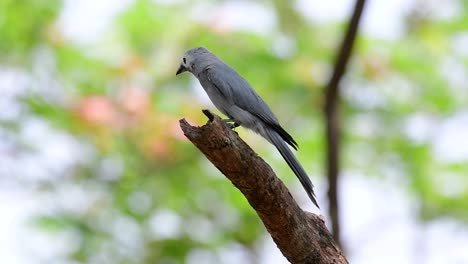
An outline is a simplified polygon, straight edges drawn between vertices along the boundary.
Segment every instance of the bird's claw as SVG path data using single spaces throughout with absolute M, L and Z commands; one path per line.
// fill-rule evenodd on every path
M 241 125 L 232 119 L 226 119 L 224 120 L 229 127 L 233 130 Z
M 234 130 L 236 128 L 240 126 L 240 124 L 239 124 L 235 122 L 230 124 L 229 123 L 227 124 L 231 127 L 230 128 Z

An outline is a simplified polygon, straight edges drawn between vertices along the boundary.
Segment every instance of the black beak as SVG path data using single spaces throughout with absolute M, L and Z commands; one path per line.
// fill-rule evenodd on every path
M 176 75 L 177 75 L 186 71 L 187 71 L 186 67 L 185 67 L 181 64 L 179 68 L 176 73 Z

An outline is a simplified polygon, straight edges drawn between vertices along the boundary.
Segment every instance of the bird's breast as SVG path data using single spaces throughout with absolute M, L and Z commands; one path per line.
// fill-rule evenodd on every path
M 206 92 L 208 96 L 217 109 L 221 111 L 224 114 L 231 118 L 232 118 L 232 115 L 230 114 L 232 105 L 230 98 L 226 98 L 226 96 L 220 91 L 218 87 L 217 87 L 209 81 L 203 78 L 199 78 L 199 80 L 202 86 Z

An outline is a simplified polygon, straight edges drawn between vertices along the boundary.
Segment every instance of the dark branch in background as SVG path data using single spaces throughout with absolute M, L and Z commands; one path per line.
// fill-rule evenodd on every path
M 326 87 L 325 93 L 326 99 L 324 109 L 326 125 L 327 157 L 326 163 L 327 173 L 327 177 L 329 185 L 328 195 L 329 201 L 329 211 L 332 222 L 332 231 L 334 239 L 340 244 L 339 212 L 338 193 L 338 180 L 339 176 L 340 158 L 339 154 L 340 148 L 339 103 L 339 84 L 346 70 L 346 66 L 350 58 L 359 23 L 365 4 L 365 0 L 357 0 L 354 9 L 353 13 L 335 63 L 333 74 Z
M 307 264 L 305 263 L 323 264 L 334 263 L 339 264 L 348 263 L 332 236 L 326 228 L 323 220 L 317 215 L 303 211 L 297 204 L 284 184 L 276 176 L 269 165 L 264 161 L 219 117 L 214 115 L 208 111 L 203 111 L 210 121 L 202 127 L 191 126 L 185 119 L 180 120 L 180 125 L 185 135 L 244 195 L 259 216 L 278 247 L 286 258 L 292 263 Z

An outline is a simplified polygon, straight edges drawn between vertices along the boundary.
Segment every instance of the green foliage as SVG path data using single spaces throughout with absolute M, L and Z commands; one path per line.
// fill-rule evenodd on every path
M 4 0 L 0 2 L 0 56 L 14 59 L 21 59 L 30 54 L 31 50 L 41 43 L 45 42 L 47 35 L 52 29 L 52 23 L 60 9 L 61 5 L 59 0 L 38 0 L 26 0 L 22 1 L 10 0 Z

